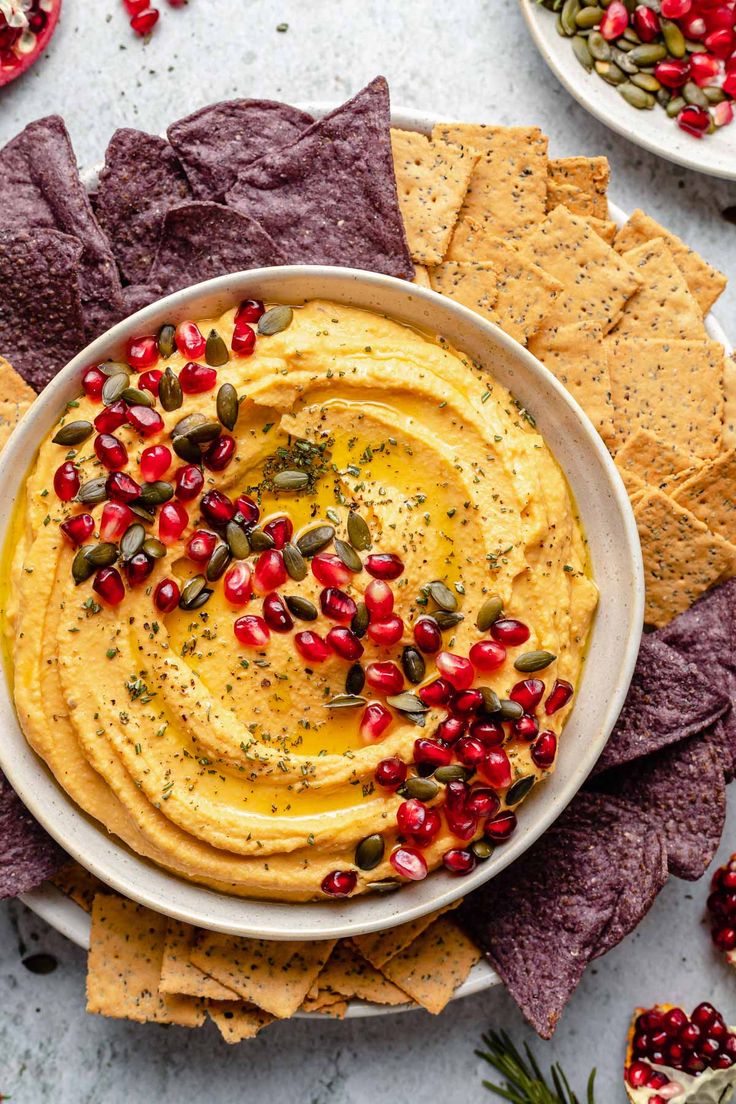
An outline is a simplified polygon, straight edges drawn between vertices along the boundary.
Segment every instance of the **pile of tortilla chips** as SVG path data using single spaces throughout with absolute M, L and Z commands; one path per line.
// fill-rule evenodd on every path
M 0 151 L 0 349 L 26 382 L 0 358 L 0 445 L 40 389 L 83 344 L 113 321 L 168 292 L 235 269 L 286 263 L 342 264 L 411 279 L 455 299 L 496 323 L 543 361 L 585 410 L 613 455 L 634 507 L 645 561 L 648 625 L 627 703 L 589 784 L 534 848 L 450 915 L 434 914 L 391 931 L 333 943 L 277 943 L 218 935 L 166 919 L 112 893 L 73 863 L 56 875 L 56 885 L 93 915 L 87 1006 L 99 1014 L 196 1026 L 209 1016 L 229 1043 L 254 1036 L 265 1025 L 302 1009 L 342 1017 L 351 999 L 441 1011 L 483 951 L 537 1031 L 548 1037 L 589 961 L 607 951 L 638 925 L 669 874 L 695 880 L 707 869 L 723 829 L 726 784 L 736 773 L 736 579 L 736 436 L 736 366 L 709 336 L 703 320 L 725 286 L 725 278 L 650 217 L 637 210 L 620 231 L 608 216 L 609 165 L 604 157 L 549 159 L 547 138 L 536 128 L 439 123 L 430 136 L 391 129 L 387 84 L 379 77 L 352 99 L 317 122 L 298 109 L 269 101 L 236 100 L 210 106 L 170 126 L 167 140 L 125 128 L 114 133 L 92 203 L 80 183 L 68 137 L 59 117 L 39 120 Z M 0 897 L 30 888 L 57 870 L 64 857 L 0 784 L 0 823 L 13 827 L 0 858 Z

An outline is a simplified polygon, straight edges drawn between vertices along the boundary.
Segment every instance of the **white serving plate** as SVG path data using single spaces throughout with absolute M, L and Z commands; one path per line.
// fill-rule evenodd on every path
M 569 38 L 560 37 L 556 29 L 556 14 L 545 9 L 535 0 L 519 0 L 521 10 L 530 33 L 543 59 L 569 93 L 589 112 L 610 128 L 632 142 L 665 159 L 695 171 L 731 180 L 736 179 L 736 122 L 702 139 L 695 138 L 682 131 L 658 105 L 650 111 L 634 109 L 624 100 L 614 87 L 608 84 L 594 72 L 588 73 L 575 58 Z

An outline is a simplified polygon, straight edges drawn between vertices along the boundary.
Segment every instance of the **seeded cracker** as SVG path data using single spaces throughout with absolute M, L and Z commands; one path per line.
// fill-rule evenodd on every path
M 440 1013 L 452 997 L 456 989 L 467 977 L 473 966 L 481 957 L 479 949 L 456 925 L 449 917 L 442 917 L 425 930 L 411 945 L 390 959 L 382 968 L 382 972 L 414 1000 L 432 1014 Z
M 686 441 L 690 449 L 701 458 L 713 456 L 720 450 L 723 418 L 722 378 L 723 374 L 723 347 L 712 341 L 666 341 L 655 339 L 620 339 L 612 335 L 607 341 L 615 427 L 623 441 L 640 427 L 671 440 Z
M 426 266 L 414 264 L 414 276 L 411 282 L 419 286 L 429 289 L 431 289 L 431 284 L 428 270 Z
M 26 402 L 30 403 L 36 398 L 36 393 L 29 385 L 13 368 L 7 360 L 0 356 L 0 401 L 7 402 Z
M 439 264 L 444 259 L 479 153 L 441 141 L 433 142 L 421 133 L 391 129 L 391 140 L 399 203 L 413 261 L 426 265 Z
M 20 420 L 30 407 L 31 403 L 27 401 L 20 402 L 16 401 L 0 401 L 0 450 L 4 447 L 13 431 Z
M 546 211 L 547 167 L 547 137 L 537 128 L 487 126 L 478 124 L 451 124 L 439 123 L 432 130 L 432 140 L 449 142 L 480 153 L 481 157 L 473 173 L 446 259 L 461 261 L 485 259 L 485 245 L 494 237 L 518 239 L 544 219 Z M 480 234 L 480 240 L 471 245 L 468 240 L 469 220 L 473 221 Z
M 606 332 L 614 327 L 621 317 L 625 303 L 642 282 L 634 270 L 603 241 L 587 221 L 571 214 L 561 205 L 552 212 L 538 228 L 528 235 L 519 249 L 525 262 L 538 264 L 543 270 L 563 284 L 563 289 L 556 299 L 548 320 L 548 325 L 590 320 L 602 322 Z
M 207 1010 L 207 1014 L 217 1027 L 225 1042 L 229 1044 L 235 1044 L 255 1037 L 262 1028 L 273 1022 L 274 1017 L 253 1005 L 240 1001 L 221 1001 L 209 1003 Z
M 644 282 L 625 305 L 623 316 L 615 331 L 616 337 L 635 337 L 673 339 L 708 339 L 702 313 L 673 257 L 672 253 L 664 239 L 656 238 L 624 253 L 624 258 L 639 274 Z
M 561 203 L 574 214 L 606 220 L 608 216 L 608 206 L 607 193 L 610 177 L 610 168 L 607 158 L 602 156 L 589 158 L 580 156 L 549 160 L 548 165 L 547 198 L 547 210 L 552 211 Z
M 158 988 L 167 922 L 165 917 L 121 897 L 105 894 L 96 896 L 93 905 L 87 980 L 87 1012 L 142 1022 L 172 1023 L 188 1027 L 200 1026 L 204 1021 L 204 1007 L 202 1003 L 189 996 L 168 996 L 159 994 Z
M 709 529 L 691 513 L 660 491 L 654 490 L 639 501 L 634 510 L 643 553 L 646 590 L 645 622 L 658 627 L 666 624 L 677 614 L 688 608 L 707 588 L 736 571 L 736 547 Z
M 496 321 L 493 308 L 497 298 L 497 274 L 494 266 L 488 262 L 461 262 L 449 261 L 431 269 L 429 273 L 432 289 L 468 307 L 490 321 Z
M 705 524 L 731 542 L 736 543 L 736 448 L 705 464 L 689 479 L 672 492 L 673 499 L 691 512 Z
M 705 316 L 726 287 L 727 280 L 725 276 L 710 265 L 697 253 L 687 247 L 681 239 L 668 231 L 653 219 L 646 215 L 641 209 L 637 209 L 617 235 L 615 247 L 618 252 L 623 253 L 638 245 L 658 237 L 663 238 L 667 243 L 693 295 Z
M 723 447 L 728 448 L 736 447 L 736 360 L 732 357 L 726 357 L 724 361 L 723 376 L 724 404 Z
M 87 913 L 91 913 L 94 900 L 96 895 L 109 892 L 103 883 L 78 863 L 72 860 L 61 869 L 51 880 L 52 884 Z
M 383 973 L 373 967 L 348 941 L 341 941 L 335 948 L 315 983 L 318 993 L 331 992 L 350 999 L 356 998 L 380 1004 L 395 1006 L 407 1003 L 407 997 L 405 992 L 386 978 Z
M 215 1000 L 234 1001 L 237 997 L 237 993 L 205 974 L 191 962 L 191 952 L 195 944 L 198 930 L 187 923 L 173 919 L 168 919 L 159 986 L 159 991 L 168 994 L 182 994 Z
M 455 902 L 449 906 L 412 921 L 378 932 L 352 937 L 352 942 L 363 956 L 377 969 L 382 970 L 383 966 L 393 957 L 406 948 L 426 930 L 432 923 L 446 912 L 458 907 L 461 902 Z
M 530 339 L 529 350 L 548 367 L 584 410 L 601 436 L 610 448 L 614 442 L 614 426 L 610 379 L 602 325 L 597 322 L 579 322 L 540 331 Z
M 592 217 L 587 217 L 587 221 L 595 231 L 608 245 L 613 246 L 618 229 L 617 224 L 610 220 L 605 220 Z
M 628 438 L 616 455 L 615 462 L 622 474 L 629 473 L 636 476 L 644 484 L 665 489 L 665 484 L 673 481 L 673 478 L 700 466 L 702 461 L 679 444 L 641 428 Z

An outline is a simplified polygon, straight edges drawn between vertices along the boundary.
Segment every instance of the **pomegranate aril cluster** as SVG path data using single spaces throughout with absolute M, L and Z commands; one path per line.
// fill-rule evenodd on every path
M 736 950 L 736 855 L 732 855 L 728 863 L 716 870 L 711 881 L 711 890 L 707 903 L 711 921 L 711 931 L 713 942 L 718 949 L 726 953 Z
M 145 37 L 151 34 L 159 21 L 160 15 L 159 9 L 151 5 L 149 0 L 122 0 L 123 7 L 129 18 L 129 22 L 133 31 L 141 37 Z M 188 0 L 168 0 L 169 7 L 178 8 L 186 6 Z
M 722 1015 L 709 1003 L 703 1002 L 697 1006 L 689 1017 L 680 1007 L 655 1007 L 641 1012 L 635 1021 L 632 1045 L 632 1059 L 626 1071 L 627 1082 L 633 1088 L 650 1088 L 654 1093 L 661 1092 L 661 1098 L 667 1100 L 673 1098 L 676 1082 L 671 1083 L 665 1074 L 652 1068 L 653 1065 L 666 1066 L 696 1077 L 706 1070 L 730 1069 L 736 1061 L 736 1036 L 730 1032 Z

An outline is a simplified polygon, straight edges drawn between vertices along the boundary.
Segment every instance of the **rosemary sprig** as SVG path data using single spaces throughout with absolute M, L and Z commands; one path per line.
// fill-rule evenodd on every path
M 564 1072 L 556 1062 L 550 1069 L 551 1087 L 545 1078 L 530 1048 L 525 1044 L 525 1057 L 519 1052 L 505 1032 L 493 1032 L 483 1036 L 484 1050 L 477 1050 L 476 1054 L 490 1064 L 505 1080 L 503 1087 L 485 1080 L 482 1085 L 491 1092 L 513 1104 L 581 1104 L 580 1098 L 572 1092 Z M 596 1104 L 594 1089 L 596 1070 L 592 1069 L 588 1082 L 584 1104 Z

